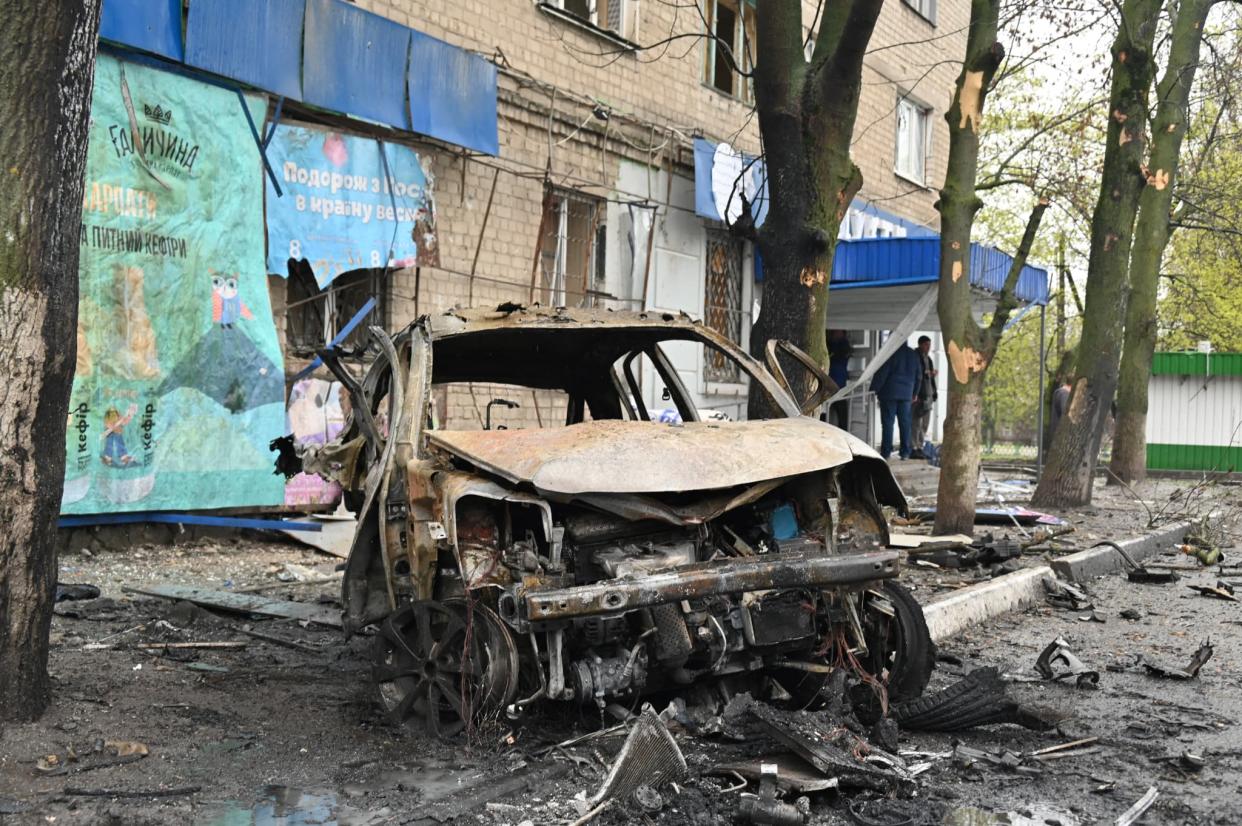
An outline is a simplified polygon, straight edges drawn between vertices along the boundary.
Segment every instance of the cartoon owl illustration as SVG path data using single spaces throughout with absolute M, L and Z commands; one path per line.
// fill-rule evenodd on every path
M 212 274 L 212 316 L 213 322 L 219 324 L 222 329 L 230 329 L 240 318 L 253 319 L 253 314 L 240 297 L 237 274 L 226 275 Z

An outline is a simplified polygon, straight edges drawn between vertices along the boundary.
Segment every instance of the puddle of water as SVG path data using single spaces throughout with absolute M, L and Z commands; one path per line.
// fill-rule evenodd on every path
M 1082 826 L 1078 817 L 1069 811 L 1042 804 L 1035 804 L 1023 808 L 1022 811 L 996 812 L 970 807 L 957 808 L 947 812 L 942 822 L 942 826 Z
M 390 813 L 386 810 L 371 813 L 354 810 L 340 803 L 335 793 L 321 790 L 311 791 L 283 786 L 268 786 L 263 789 L 257 802 L 248 808 L 239 803 L 229 804 L 223 813 L 207 821 L 212 826 L 369 826 L 380 823 Z
M 363 798 L 375 792 L 407 791 L 416 794 L 419 802 L 429 803 L 445 799 L 479 785 L 486 776 L 477 770 L 463 770 L 455 766 L 435 763 L 405 765 L 394 769 L 373 771 L 367 780 L 343 784 L 338 791 L 320 788 L 308 789 L 276 785 L 267 786 L 260 790 L 257 800 L 251 806 L 238 801 L 225 803 L 222 810 L 204 822 L 209 826 L 369 826 L 383 822 L 391 813 L 386 809 L 372 812 L 352 807 L 347 801 L 354 798 Z

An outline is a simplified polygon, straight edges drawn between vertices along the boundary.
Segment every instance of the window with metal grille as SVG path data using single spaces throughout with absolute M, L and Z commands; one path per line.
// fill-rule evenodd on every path
M 547 306 L 593 307 L 604 294 L 605 252 L 606 241 L 604 203 L 599 199 L 561 190 L 549 190 L 545 197 L 540 258 L 540 268 L 542 279 L 540 301 Z
M 708 228 L 706 244 L 706 287 L 704 319 L 706 325 L 731 341 L 741 345 L 743 324 L 742 310 L 743 290 L 743 242 L 723 230 Z M 709 382 L 736 383 L 740 381 L 739 365 L 722 352 L 704 347 L 704 379 Z

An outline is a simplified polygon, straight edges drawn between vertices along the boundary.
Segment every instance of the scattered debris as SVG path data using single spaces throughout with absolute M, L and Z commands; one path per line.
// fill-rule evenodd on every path
M 899 705 L 893 711 L 893 716 L 902 727 L 911 730 L 938 731 L 957 731 L 984 725 L 1010 723 L 1040 731 L 1051 729 L 1057 722 L 1041 709 L 1025 707 L 1010 697 L 997 669 L 989 667 L 973 670 L 960 681 L 939 692 L 927 694 L 911 702 Z
M 247 647 L 248 643 L 244 641 L 189 641 L 185 642 L 165 641 L 166 642 L 138 643 L 129 644 L 121 643 L 89 643 L 83 646 L 83 650 L 96 650 L 123 649 L 151 651 L 194 649 L 239 649 Z
M 1158 787 L 1152 786 L 1147 791 L 1138 801 L 1121 815 L 1116 821 L 1115 826 L 1130 826 L 1138 821 L 1142 816 L 1155 802 L 1159 795 Z
M 801 826 L 807 821 L 810 812 L 809 801 L 806 797 L 799 798 L 797 806 L 777 800 L 777 779 L 780 772 L 776 763 L 762 763 L 761 768 L 760 787 L 758 795 L 743 794 L 739 807 L 739 820 L 744 823 L 752 823 L 761 826 Z
M 685 758 L 660 716 L 648 705 L 643 709 L 616 758 L 602 786 L 589 803 L 594 807 L 609 799 L 629 797 L 641 785 L 656 787 L 663 783 L 678 780 L 685 776 L 688 767 Z
M 1129 581 L 1142 584 L 1170 584 L 1178 581 L 1180 577 L 1176 571 L 1170 570 L 1154 570 L 1141 566 L 1129 571 L 1127 575 Z
M 148 756 L 150 750 L 146 744 L 136 741 L 107 740 L 97 739 L 89 747 L 79 748 L 70 746 L 64 754 L 49 754 L 36 760 L 35 769 L 40 775 L 54 776 L 90 771 L 135 762 Z
M 1013 523 L 1029 526 L 1034 525 L 1063 526 L 1068 524 L 1066 520 L 1056 516 L 1018 506 L 995 508 L 977 508 L 975 514 L 975 525 L 987 524 L 1002 525 Z M 922 507 L 909 509 L 910 518 L 929 519 L 934 518 L 936 511 L 935 507 Z
M 187 665 L 188 669 L 196 671 L 212 673 L 229 673 L 230 669 L 226 667 L 202 662 L 192 662 Z
M 1035 667 L 1037 671 L 1045 680 L 1058 681 L 1074 678 L 1077 686 L 1083 688 L 1098 688 L 1099 672 L 1089 668 L 1074 655 L 1067 641 L 1059 636 L 1048 644 L 1038 658 Z M 1057 665 L 1063 666 L 1065 670 L 1058 672 Z
M 304 530 L 285 530 L 280 532 L 288 537 L 317 550 L 342 559 L 348 558 L 356 532 L 356 522 L 353 516 L 347 513 L 343 516 L 336 514 L 315 514 L 309 519 L 290 520 L 290 521 L 315 522 L 321 527 L 316 531 Z
M 1057 607 L 1075 611 L 1092 610 L 1094 606 L 1090 598 L 1082 588 L 1067 582 L 1062 581 L 1053 577 L 1044 577 L 1043 582 L 1048 602 Z
M 1042 760 L 1049 760 L 1072 756 L 1078 756 L 1098 751 L 1093 747 L 1098 741 L 1099 737 L 1088 737 L 1054 746 L 1047 747 L 1030 752 L 1030 757 Z
M 1218 564 L 1224 559 L 1224 555 L 1217 545 L 1196 532 L 1191 532 L 1185 538 L 1185 543 L 1181 547 L 1182 553 L 1194 557 L 1205 567 Z
M 963 534 L 933 535 L 898 533 L 894 532 L 890 534 L 888 546 L 892 548 L 930 550 L 934 547 L 945 548 L 956 548 L 970 545 L 973 541 L 973 537 Z M 899 524 L 897 518 L 893 520 L 893 524 Z
M 1154 570 L 1150 568 L 1159 566 L 1154 564 L 1150 567 L 1140 565 L 1121 544 L 1111 540 L 1104 540 L 1097 543 L 1094 547 L 1108 546 L 1114 549 L 1122 558 L 1129 568 L 1127 575 L 1130 582 L 1149 584 L 1165 584 L 1176 582 L 1179 578 L 1177 572 L 1170 570 Z
M 838 788 L 840 783 L 836 777 L 826 777 L 808 762 L 794 754 L 772 754 L 753 760 L 742 761 L 718 766 L 711 770 L 711 774 L 740 777 L 743 782 L 760 780 L 763 764 L 775 764 L 778 770 L 775 780 L 778 789 L 806 794 Z
M 1149 675 L 1171 679 L 1186 680 L 1194 679 L 1204 664 L 1212 657 L 1214 650 L 1210 640 L 1204 642 L 1192 657 L 1185 669 L 1174 668 L 1158 664 L 1142 659 L 1142 664 Z
M 237 627 L 236 630 L 242 633 L 257 639 L 294 650 L 315 654 L 322 653 L 315 647 L 281 637 L 257 631 L 247 627 Z
M 234 612 L 258 614 L 307 621 L 333 627 L 341 627 L 342 622 L 339 610 L 321 605 L 272 599 L 259 596 L 180 585 L 153 585 L 140 587 L 125 587 L 123 591 L 173 600 L 184 600 L 195 604 Z
M 73 584 L 57 583 L 54 600 L 55 602 L 91 600 L 100 597 L 101 591 L 99 587 L 89 584 Z
M 942 541 L 924 543 L 917 546 L 908 546 L 907 555 L 915 564 L 928 563 L 938 567 L 954 569 L 975 566 L 1003 566 L 1007 563 L 1014 563 L 1021 558 L 1024 546 L 1006 535 L 998 539 L 990 533 L 978 540 L 958 541 L 956 537 L 949 537 Z
M 1188 588 L 1202 595 L 1228 601 L 1237 602 L 1239 601 L 1234 592 L 1234 587 L 1223 581 L 1218 581 L 1215 586 L 1199 585 L 1187 585 Z
M 953 759 L 956 764 L 965 769 L 972 769 L 988 766 L 1014 772 L 1033 775 L 1041 774 L 1042 769 L 1037 765 L 1031 764 L 1023 754 L 1005 748 L 995 752 L 986 751 L 959 744 L 953 750 Z
M 784 712 L 761 703 L 755 703 L 750 708 L 751 715 L 771 738 L 809 763 L 825 776 L 836 777 L 841 785 L 887 791 L 912 791 L 911 778 L 902 760 L 867 743 L 843 725 L 826 726 L 827 715 L 804 711 Z

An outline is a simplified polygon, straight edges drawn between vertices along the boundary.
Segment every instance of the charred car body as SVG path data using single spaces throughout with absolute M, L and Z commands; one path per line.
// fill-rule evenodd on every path
M 920 609 L 896 582 L 898 554 L 881 549 L 888 534 L 882 504 L 904 510 L 905 500 L 885 462 L 857 437 L 801 414 L 821 402 L 832 383 L 818 371 L 819 393 L 799 406 L 776 353 L 806 359 L 788 344 L 768 347 L 771 372 L 722 337 L 683 316 L 503 306 L 493 311 L 470 310 L 419 319 L 393 338 L 374 328 L 381 352 L 358 382 L 331 351 L 322 355 L 354 399 L 350 425 L 334 443 L 297 448 L 302 468 L 343 484 L 358 515 L 358 529 L 346 567 L 343 598 L 347 634 L 375 625 L 373 675 L 388 713 L 442 735 L 452 735 L 484 715 L 517 711 L 541 698 L 597 704 L 728 675 L 769 674 L 798 699 L 813 699 L 833 666 L 848 666 L 895 699 L 920 693 L 927 682 L 933 655 Z M 435 400 L 444 387 L 469 382 L 564 393 L 565 426 L 524 429 L 447 430 L 440 427 Z M 709 358 L 728 359 L 778 413 L 777 418 L 739 422 L 702 421 L 667 354 L 668 346 L 702 346 Z M 644 368 L 681 416 L 677 424 L 653 422 L 641 389 Z M 478 423 L 491 425 L 492 405 Z

